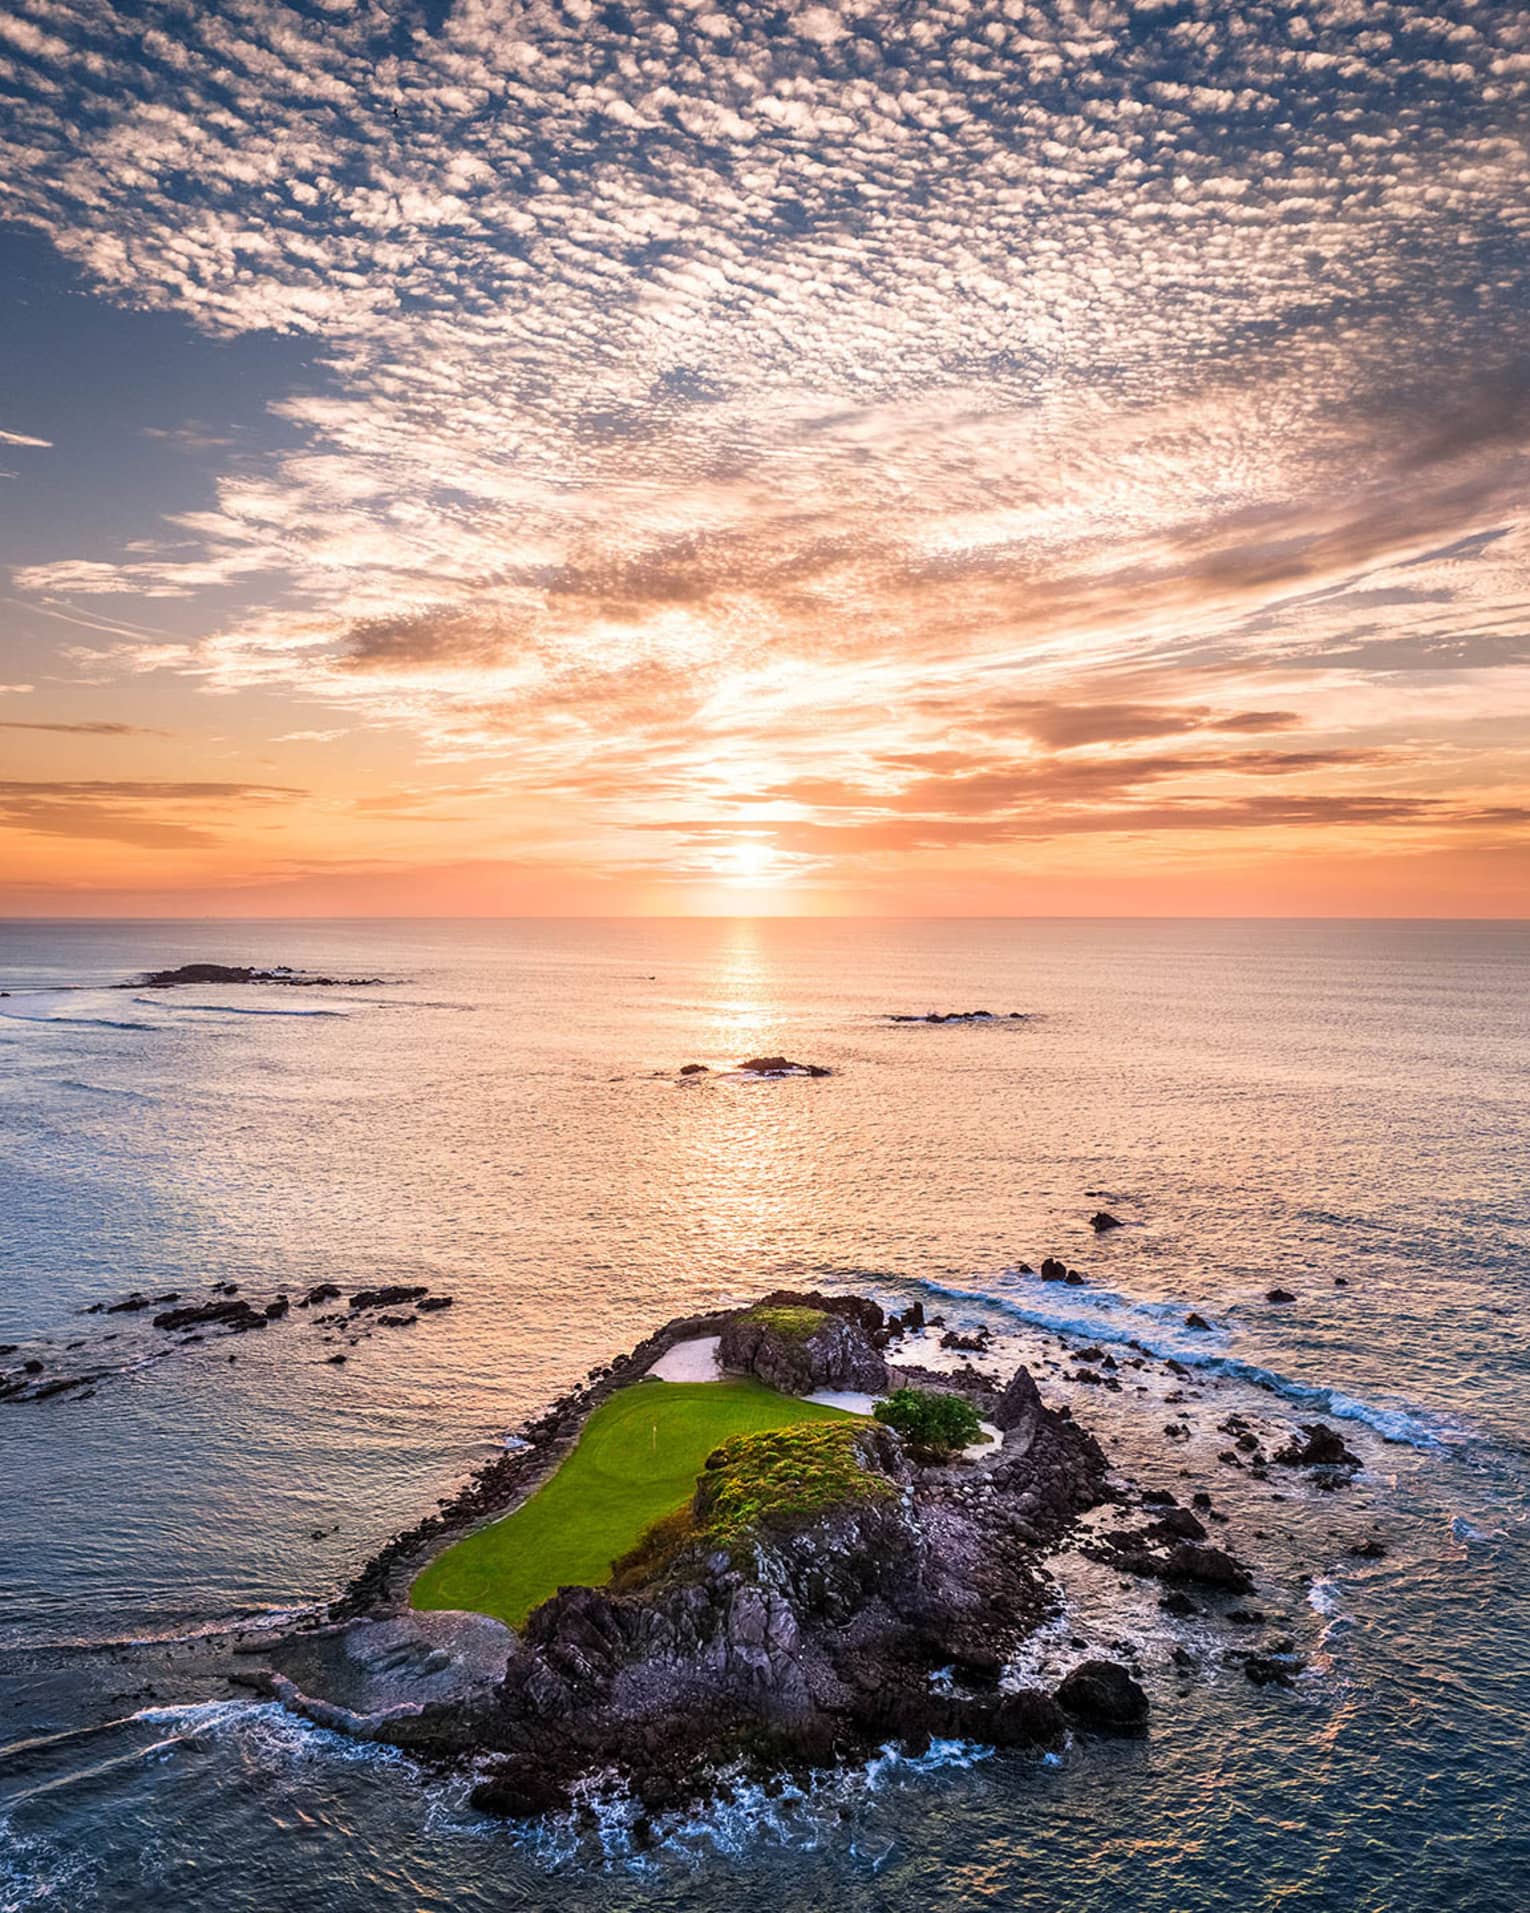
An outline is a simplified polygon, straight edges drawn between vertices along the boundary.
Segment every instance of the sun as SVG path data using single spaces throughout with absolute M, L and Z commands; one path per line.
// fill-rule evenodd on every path
M 772 844 L 763 840 L 750 838 L 737 840 L 720 853 L 718 864 L 719 873 L 725 881 L 741 884 L 756 884 L 769 879 L 778 873 L 778 854 Z

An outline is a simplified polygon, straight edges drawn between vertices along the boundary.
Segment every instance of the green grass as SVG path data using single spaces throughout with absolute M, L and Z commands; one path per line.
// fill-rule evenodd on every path
M 459 1609 L 485 1613 L 518 1627 L 534 1608 L 564 1585 L 603 1586 L 617 1557 L 627 1554 L 655 1521 L 688 1503 L 708 1455 L 727 1439 L 797 1423 L 850 1420 L 841 1410 L 779 1394 L 752 1380 L 720 1383 L 640 1383 L 621 1390 L 593 1412 L 576 1447 L 549 1481 L 514 1513 L 456 1542 L 428 1565 L 411 1587 L 411 1605 L 418 1609 Z
M 747 1312 L 745 1319 L 768 1327 L 786 1339 L 806 1341 L 827 1319 L 827 1312 L 818 1309 L 802 1306 L 758 1306 Z

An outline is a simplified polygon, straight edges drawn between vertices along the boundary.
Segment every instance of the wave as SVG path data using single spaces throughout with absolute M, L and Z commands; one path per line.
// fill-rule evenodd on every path
M 126 1088 L 100 1084 L 70 1077 L 56 1079 L 55 1085 L 58 1089 L 105 1096 L 136 1103 L 150 1103 L 157 1099 L 143 1092 Z
M 1102 1312 L 1083 1314 L 1029 1305 L 989 1292 L 956 1288 L 923 1277 L 882 1278 L 938 1298 L 966 1303 L 1066 1338 L 1138 1346 L 1161 1361 L 1172 1359 L 1189 1368 L 1257 1387 L 1309 1412 L 1336 1420 L 1364 1424 L 1386 1442 L 1432 1452 L 1444 1446 L 1443 1430 L 1418 1411 L 1372 1405 L 1328 1386 L 1302 1382 L 1278 1371 L 1205 1346 L 1203 1335 L 1193 1343 L 1150 1338 L 1137 1320 L 1110 1321 L 1102 1311 L 1114 1306 L 1151 1321 L 1184 1320 L 1185 1305 L 1135 1302 L 1111 1292 L 1072 1288 L 1065 1291 L 1074 1304 Z
M 263 1017 L 321 1017 L 344 1018 L 349 1012 L 333 1008 L 275 1008 L 238 1005 L 198 1004 L 178 1002 L 152 1003 L 147 999 L 137 998 L 133 1000 L 147 1007 L 164 1008 L 175 1013 L 198 1013 Z

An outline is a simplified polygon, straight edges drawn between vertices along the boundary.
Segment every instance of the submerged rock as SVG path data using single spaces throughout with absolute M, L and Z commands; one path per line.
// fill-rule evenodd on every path
M 171 1330 L 205 1326 L 222 1326 L 237 1332 L 266 1327 L 267 1318 L 264 1312 L 253 1307 L 245 1299 L 237 1298 L 182 1306 L 165 1311 L 153 1317 L 153 1325 L 156 1329 Z
M 354 1312 L 380 1308 L 390 1308 L 415 1303 L 426 1297 L 428 1293 L 428 1285 L 403 1285 L 395 1284 L 357 1292 L 351 1297 L 347 1307 Z
M 1101 1210 L 1090 1217 L 1090 1227 L 1098 1234 L 1115 1230 L 1125 1226 L 1120 1220 L 1108 1212 Z
M 792 1075 L 820 1078 L 828 1077 L 832 1073 L 827 1067 L 799 1062 L 780 1055 L 753 1057 L 738 1065 L 740 1072 L 763 1077 L 787 1076 Z
M 1345 1468 L 1357 1468 L 1361 1466 L 1360 1458 L 1348 1449 L 1336 1430 L 1322 1423 L 1301 1424 L 1299 1435 L 1274 1454 L 1274 1461 L 1289 1466 Z
M 1125 1668 L 1106 1660 L 1092 1659 L 1072 1669 L 1057 1690 L 1056 1699 L 1066 1712 L 1095 1731 L 1123 1734 L 1141 1733 L 1146 1727 L 1149 1709 L 1147 1694 Z

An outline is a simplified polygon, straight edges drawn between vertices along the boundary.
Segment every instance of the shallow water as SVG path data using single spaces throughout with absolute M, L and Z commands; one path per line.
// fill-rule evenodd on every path
M 1530 1339 L 1530 932 L 1523 925 L 663 922 L 0 926 L 0 1091 L 0 1337 L 59 1362 L 77 1337 L 114 1366 L 90 1398 L 0 1405 L 5 1495 L 0 1498 L 0 1908 L 393 1909 L 1012 1905 L 1054 1908 L 1521 1909 L 1530 1903 L 1530 1842 L 1517 1791 L 1530 1723 L 1525 1399 Z M 1141 1746 L 1076 1746 L 1057 1764 L 950 1748 L 672 1826 L 639 1851 L 620 1815 L 526 1834 L 477 1821 L 453 1784 L 243 1702 L 184 1707 L 171 1684 L 146 1697 L 102 1641 L 180 1631 L 330 1593 L 385 1535 L 444 1495 L 523 1416 L 663 1318 L 780 1281 L 851 1286 L 990 1326 L 1043 1367 L 1043 1384 L 1168 1485 L 1214 1462 L 1220 1412 L 1338 1416 L 1368 1466 L 1351 1494 L 1236 1505 L 1236 1537 L 1263 1567 L 1258 1525 L 1311 1580 L 1290 1619 L 1312 1666 L 1296 1691 L 1253 1690 L 1207 1641 L 1183 1693 L 1147 1640 L 1155 1727 Z M 169 1356 L 141 1319 L 78 1314 L 131 1288 L 198 1290 L 218 1278 L 258 1297 L 319 1282 L 427 1281 L 457 1305 L 411 1330 L 377 1332 L 337 1368 L 307 1321 Z M 1177 1353 L 1203 1400 L 1182 1411 L 1071 1387 L 1060 1338 Z M 141 969 L 196 958 L 274 962 L 398 981 L 334 993 L 109 990 Z M 677 1067 L 777 1052 L 833 1066 L 830 1079 L 675 1081 Z M 979 1006 L 1039 1014 L 999 1025 L 890 1025 L 888 1012 Z M 1076 1592 L 1124 1635 L 1154 1623 L 1107 1577 Z M 1014 1273 L 1056 1251 L 1090 1282 L 1068 1290 Z M 1192 1454 L 1161 1437 L 1173 1412 L 1199 1420 Z M 1390 1548 L 1378 1562 L 1345 1551 L 1375 1524 Z M 1086 1218 L 1104 1205 L 1130 1226 L 1096 1240 Z

